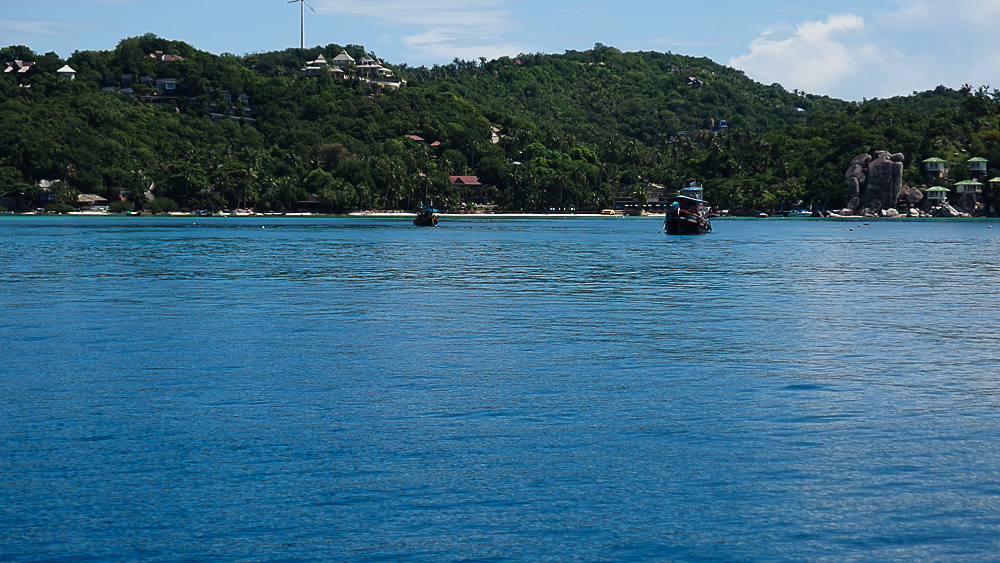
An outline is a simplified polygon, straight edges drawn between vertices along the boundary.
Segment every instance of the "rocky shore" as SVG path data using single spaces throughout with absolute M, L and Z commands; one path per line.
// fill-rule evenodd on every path
M 902 180 L 905 158 L 902 153 L 891 154 L 886 151 L 877 150 L 858 155 L 851 160 L 844 178 L 848 193 L 848 204 L 837 212 L 830 213 L 830 217 L 970 217 L 982 214 L 983 204 L 978 201 L 975 193 L 964 193 L 953 206 L 946 201 L 931 201 L 919 187 L 904 185 Z

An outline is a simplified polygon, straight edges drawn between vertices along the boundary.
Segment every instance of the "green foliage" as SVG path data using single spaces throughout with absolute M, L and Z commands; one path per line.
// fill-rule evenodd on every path
M 108 207 L 110 212 L 115 213 L 123 213 L 132 211 L 135 209 L 135 205 L 129 201 L 115 201 L 110 203 Z
M 76 210 L 73 206 L 63 203 L 51 203 L 44 206 L 45 211 L 50 212 L 54 212 L 63 214 Z
M 558 208 L 601 209 L 620 196 L 641 201 L 655 190 L 666 196 L 694 181 L 703 185 L 714 207 L 754 208 L 820 202 L 834 208 L 845 200 L 843 172 L 854 155 L 876 149 L 906 154 L 905 182 L 922 183 L 920 161 L 933 155 L 952 161 L 953 180 L 961 176 L 966 158 L 976 154 L 1000 166 L 1000 92 L 986 88 L 938 89 L 905 97 L 852 103 L 756 83 L 739 72 L 704 59 L 652 52 L 626 53 L 598 43 L 592 50 L 453 63 L 432 68 L 399 66 L 393 72 L 409 81 L 402 89 L 378 91 L 356 77 L 303 79 L 298 69 L 321 54 L 329 60 L 345 49 L 356 59 L 369 54 L 359 45 L 316 47 L 242 56 L 216 55 L 149 34 L 124 39 L 111 51 L 77 51 L 67 60 L 79 73 L 75 82 L 53 76 L 63 62 L 55 54 L 37 55 L 22 45 L 0 49 L 1 60 L 34 60 L 39 66 L 22 87 L 9 77 L 0 77 L 0 192 L 37 202 L 40 180 L 58 180 L 56 200 L 72 206 L 78 193 L 108 194 L 113 186 L 131 190 L 133 206 L 162 211 L 179 207 L 216 211 L 227 208 L 291 209 L 312 194 L 333 212 L 364 208 L 413 208 L 431 200 L 442 208 L 467 203 L 494 203 L 515 211 Z M 120 87 L 123 74 L 177 79 L 179 107 L 155 107 L 137 97 L 154 93 L 155 87 L 135 85 L 136 99 L 99 91 L 101 86 Z M 454 186 L 447 177 L 476 174 L 485 186 Z M 164 62 L 148 56 L 158 50 L 184 59 Z M 233 121 L 248 106 L 257 124 Z M 141 197 L 155 183 L 154 200 Z M 715 129 L 725 119 L 729 128 Z
M 167 197 L 159 197 L 145 203 L 144 210 L 149 211 L 155 214 L 168 212 L 176 210 L 178 207 L 177 203 L 173 200 Z

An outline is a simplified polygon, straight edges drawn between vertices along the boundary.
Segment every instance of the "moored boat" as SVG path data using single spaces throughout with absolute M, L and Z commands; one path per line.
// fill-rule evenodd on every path
M 413 220 L 413 224 L 416 226 L 437 226 L 439 218 L 436 211 L 438 210 L 428 207 L 418 211 L 417 215 Z
M 702 191 L 700 187 L 684 188 L 679 195 L 673 197 L 670 201 L 670 205 L 665 217 L 663 228 L 667 234 L 675 235 L 684 234 L 704 234 L 712 231 L 707 202 L 701 199 Z
M 786 218 L 807 218 L 812 217 L 812 212 L 803 208 L 798 210 L 792 210 L 784 213 L 782 216 Z

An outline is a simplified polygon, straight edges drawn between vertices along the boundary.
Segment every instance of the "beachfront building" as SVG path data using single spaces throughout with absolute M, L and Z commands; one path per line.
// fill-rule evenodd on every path
M 923 161 L 925 174 L 930 177 L 940 178 L 945 174 L 946 170 L 945 166 L 946 162 L 942 159 L 934 157 L 935 158 L 929 158 Z
M 927 202 L 932 205 L 938 205 L 945 201 L 946 201 L 947 195 L 950 190 L 940 186 L 934 186 L 936 187 L 927 188 L 923 190 L 926 196 Z
M 987 165 L 988 161 L 984 158 L 979 157 L 975 157 L 968 160 L 968 167 L 970 178 L 974 178 L 978 175 L 985 176 L 987 173 Z
M 967 180 L 956 183 L 956 194 L 973 193 L 980 194 L 982 191 L 983 184 L 974 180 Z
M 491 200 L 490 195 L 493 190 L 493 186 L 481 182 L 477 176 L 449 176 L 449 180 L 452 185 L 459 188 L 465 188 L 463 200 L 469 204 L 479 206 L 491 204 Z
M 82 211 L 91 210 L 96 207 L 108 206 L 108 200 L 96 194 L 79 194 L 77 198 L 77 207 Z

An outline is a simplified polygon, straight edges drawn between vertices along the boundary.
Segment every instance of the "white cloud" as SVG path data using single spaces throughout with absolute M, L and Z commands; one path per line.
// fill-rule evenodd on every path
M 794 33 L 786 37 L 777 37 L 769 30 L 750 43 L 750 53 L 729 60 L 730 66 L 743 70 L 752 77 L 764 83 L 779 82 L 789 89 L 795 88 L 816 93 L 826 93 L 849 77 L 855 76 L 865 69 L 865 61 L 878 60 L 878 50 L 873 45 L 849 40 L 857 38 L 866 25 L 861 17 L 851 14 L 831 15 L 826 22 L 806 22 L 798 25 Z
M 435 27 L 465 27 L 486 28 L 498 25 L 503 26 L 510 15 L 510 11 L 502 8 L 507 3 L 496 0 L 373 0 L 363 2 L 356 0 L 317 0 L 313 3 L 318 12 L 344 15 L 359 18 L 373 19 L 393 25 Z
M 364 2 L 357 0 L 316 0 L 314 4 L 318 12 L 345 16 L 354 19 L 368 19 L 384 25 L 402 29 L 401 40 L 410 50 L 422 57 L 437 60 L 459 58 L 475 59 L 481 56 L 492 58 L 521 52 L 517 46 L 504 39 L 505 35 L 513 30 L 514 17 L 508 1 L 490 0 L 371 0 Z
M 746 72 L 752 78 L 765 83 L 779 82 L 789 89 L 797 88 L 809 92 L 856 100 L 866 97 L 890 97 L 933 88 L 940 84 L 956 88 L 966 82 L 974 85 L 996 83 L 1000 74 L 1000 44 L 994 40 L 994 23 L 1000 15 L 1000 0 L 893 0 L 889 9 L 872 11 L 866 19 L 851 14 L 830 16 L 826 22 L 806 22 L 798 25 L 794 32 L 783 37 L 766 32 L 749 44 L 749 53 L 730 59 L 729 64 Z

